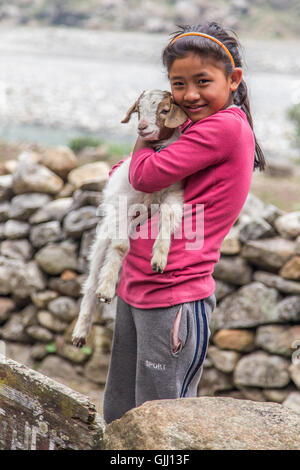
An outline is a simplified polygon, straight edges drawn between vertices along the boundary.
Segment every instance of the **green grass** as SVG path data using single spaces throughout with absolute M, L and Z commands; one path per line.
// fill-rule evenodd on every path
M 111 141 L 107 141 L 89 136 L 81 136 L 71 140 L 68 144 L 75 154 L 78 153 L 87 147 L 97 147 L 103 145 L 107 149 L 108 157 L 107 159 L 112 163 L 114 163 L 119 160 L 123 157 L 128 156 L 133 149 L 135 143 L 126 143 Z
M 97 147 L 102 144 L 103 144 L 103 141 L 99 139 L 93 137 L 87 136 L 83 136 L 85 137 L 80 137 L 72 139 L 68 144 L 68 146 L 72 149 L 74 153 L 78 153 L 86 147 Z

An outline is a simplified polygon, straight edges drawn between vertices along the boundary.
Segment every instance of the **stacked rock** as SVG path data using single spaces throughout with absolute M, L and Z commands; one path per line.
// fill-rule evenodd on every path
M 40 153 L 23 152 L 17 161 L 6 166 L 7 174 L 0 175 L 0 339 L 5 345 L 8 356 L 55 378 L 89 381 L 101 386 L 105 384 L 110 354 L 115 312 L 115 301 L 110 307 L 100 305 L 86 346 L 79 350 L 71 345 L 71 335 L 79 312 L 82 284 L 88 273 L 87 255 L 99 220 L 97 209 L 101 199 L 101 192 L 108 178 L 109 166 L 105 161 L 99 161 L 78 166 L 78 159 L 68 147 L 56 147 Z M 300 212 L 285 213 L 274 206 L 265 204 L 250 193 L 239 217 L 222 244 L 220 261 L 215 265 L 217 307 L 210 322 L 211 338 L 198 395 L 228 396 L 283 403 L 300 411 Z
M 107 163 L 100 161 L 79 166 L 75 154 L 67 146 L 47 150 L 42 153 L 23 152 L 15 163 L 11 161 L 6 166 L 11 172 L 0 177 L 0 338 L 8 356 L 32 367 L 39 365 L 39 370 L 49 375 L 75 381 L 82 375 L 97 383 L 105 383 L 112 334 L 111 309 L 102 313 L 99 305 L 99 314 L 86 347 L 80 350 L 71 345 L 71 336 L 79 311 L 82 284 L 88 270 L 87 256 L 99 219 L 96 212 L 99 204 L 103 187 L 108 178 L 109 167 Z M 77 365 L 76 371 L 73 364 Z
M 250 193 L 239 218 L 223 242 L 220 261 L 215 265 L 214 275 L 216 287 L 217 306 L 210 324 L 211 336 L 205 367 L 199 390 L 200 395 L 222 395 L 253 399 L 257 401 L 275 401 L 300 410 L 300 309 L 300 212 L 285 213 L 272 205 L 266 205 Z

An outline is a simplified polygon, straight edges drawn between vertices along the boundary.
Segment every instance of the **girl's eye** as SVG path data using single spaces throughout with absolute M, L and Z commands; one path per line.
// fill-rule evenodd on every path
M 161 112 L 161 114 L 165 114 L 164 115 L 168 114 L 169 110 L 163 109 Z
M 210 81 L 206 79 L 205 79 L 201 79 L 197 82 L 200 84 L 206 84 Z
M 173 82 L 173 86 L 178 86 L 176 87 L 183 86 L 183 83 L 181 82 Z

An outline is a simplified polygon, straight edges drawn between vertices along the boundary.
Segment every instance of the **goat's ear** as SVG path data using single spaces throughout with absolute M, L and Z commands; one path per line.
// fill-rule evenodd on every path
M 177 105 L 173 103 L 174 104 L 171 104 L 170 112 L 168 114 L 164 123 L 165 126 L 169 128 L 175 128 L 183 124 L 188 118 L 188 117 L 184 111 Z
M 129 122 L 130 118 L 132 113 L 137 112 L 138 112 L 138 100 L 136 100 L 136 101 L 128 110 L 126 114 L 126 115 L 121 122 L 121 123 L 125 123 Z
M 145 91 L 146 90 L 144 90 L 135 102 L 128 110 L 126 114 L 126 115 L 121 122 L 121 123 L 125 123 L 129 122 L 130 118 L 131 118 L 131 114 L 135 112 L 138 112 L 138 106 L 140 98 L 142 97 Z

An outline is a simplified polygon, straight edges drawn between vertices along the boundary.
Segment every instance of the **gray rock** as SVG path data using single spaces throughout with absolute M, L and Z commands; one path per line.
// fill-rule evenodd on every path
M 94 163 L 90 163 L 74 169 L 68 174 L 68 182 L 75 186 L 78 189 L 84 189 L 84 188 L 92 190 L 102 191 L 107 181 L 110 169 L 107 163 L 98 161 Z
M 259 327 L 256 332 L 256 336 L 255 340 L 257 347 L 263 349 L 266 351 L 271 353 L 285 356 L 290 357 L 292 353 L 292 347 L 293 341 L 300 337 L 300 325 L 297 326 L 265 325 Z
M 241 358 L 236 367 L 234 373 L 234 382 L 237 387 L 242 386 L 246 386 L 268 388 L 281 388 L 285 386 L 290 382 L 289 367 L 290 361 L 282 357 L 275 355 L 270 355 L 264 352 L 256 351 Z
M 300 283 L 298 282 L 283 279 L 281 276 L 271 273 L 263 271 L 255 271 L 253 276 L 253 280 L 261 282 L 267 286 L 276 288 L 279 291 L 285 294 L 296 294 L 300 295 Z
M 30 216 L 38 209 L 48 203 L 52 199 L 49 195 L 41 193 L 29 193 L 18 195 L 12 198 L 9 213 L 10 218 L 18 219 L 27 221 Z
M 37 325 L 34 325 L 27 328 L 26 329 L 26 333 L 32 338 L 43 343 L 47 343 L 52 341 L 54 337 L 52 333 L 48 330 L 47 329 Z
M 30 240 L 33 246 L 38 248 L 43 246 L 48 243 L 53 242 L 60 241 L 63 237 L 63 233 L 59 221 L 50 221 L 45 223 L 39 224 L 32 227 L 30 233 Z
M 45 309 L 50 301 L 53 300 L 58 297 L 58 293 L 53 290 L 44 290 L 46 291 L 33 292 L 31 295 L 31 299 L 32 301 L 38 308 Z
M 249 241 L 243 246 L 241 255 L 255 265 L 261 267 L 272 270 L 279 270 L 284 264 L 294 253 L 295 244 L 290 240 L 286 240 L 279 237 L 274 237 L 272 238 Z
M 12 176 L 13 178 L 13 190 L 16 194 L 32 192 L 37 192 L 55 195 L 63 188 L 63 181 L 60 177 L 44 166 L 28 160 L 21 160 Z
M 89 356 L 85 352 L 83 348 L 83 350 L 71 345 L 72 344 L 67 344 L 62 341 L 57 340 L 56 342 L 57 348 L 57 354 L 62 357 L 63 357 L 76 364 L 82 364 L 88 360 Z
M 76 238 L 81 237 L 82 233 L 95 227 L 100 219 L 96 214 L 96 208 L 93 206 L 84 206 L 77 210 L 70 212 L 65 218 L 63 224 L 64 229 L 69 236 Z
M 300 235 L 299 235 L 296 240 L 295 247 L 295 253 L 299 255 L 300 255 Z
M 0 204 L 0 222 L 6 222 L 9 217 L 10 203 L 8 202 L 3 202 L 1 203 Z
M 254 387 L 250 387 L 240 386 L 238 388 L 239 390 L 242 394 L 243 398 L 257 402 L 265 402 L 265 398 L 262 389 Z
M 30 230 L 30 226 L 28 223 L 12 219 L 11 219 L 4 223 L 4 236 L 7 238 L 12 239 L 16 239 L 23 238 L 28 236 Z
M 220 258 L 219 262 L 215 264 L 214 270 L 213 274 L 214 278 L 230 283 L 237 285 L 242 285 L 247 284 L 251 282 L 252 276 L 252 269 L 244 259 L 238 256 L 224 256 Z
M 203 397 L 195 398 L 149 401 L 140 406 L 129 411 L 121 418 L 110 423 L 106 428 L 103 438 L 103 450 L 158 450 L 206 450 L 278 450 L 299 449 L 300 443 L 300 425 L 299 414 L 285 406 L 275 403 L 263 403 L 226 397 Z
M 219 279 L 215 279 L 216 287 L 215 286 L 215 291 L 214 293 L 218 302 L 226 296 L 226 295 L 231 294 L 235 291 L 236 287 L 235 285 L 231 284 L 228 282 L 222 281 Z
M 220 251 L 222 255 L 234 255 L 239 253 L 241 248 L 241 245 L 239 241 L 239 227 L 237 226 L 233 226 L 228 233 L 222 243 Z
M 48 354 L 46 349 L 45 344 L 40 344 L 38 343 L 32 346 L 30 354 L 33 360 L 34 359 L 36 361 L 40 361 L 44 359 L 47 355 Z
M 26 261 L 32 258 L 33 251 L 31 246 L 27 239 L 21 239 L 17 240 L 6 240 L 0 243 L 0 254 L 9 258 L 16 259 L 20 259 Z
M 6 344 L 6 357 L 14 360 L 21 364 L 26 366 L 32 369 L 34 366 L 34 362 L 32 359 L 31 355 L 31 351 L 32 345 L 21 343 L 7 341 Z
M 263 394 L 265 398 L 267 401 L 271 401 L 279 403 L 283 403 L 284 401 L 292 391 L 296 391 L 294 387 L 289 385 L 283 389 L 263 389 Z
M 68 147 L 63 145 L 55 147 L 46 149 L 42 156 L 42 163 L 56 174 L 62 178 L 66 178 L 69 172 L 74 169 L 77 165 L 77 159 L 73 151 Z
M 27 263 L 21 260 L 16 260 L 10 259 L 0 256 L 0 294 L 7 294 L 14 293 L 17 297 L 24 298 L 28 297 L 36 290 L 41 290 L 45 289 L 46 282 L 42 273 L 34 261 L 31 261 Z
M 240 358 L 240 354 L 235 351 L 224 351 L 216 347 L 211 345 L 208 349 L 208 356 L 211 360 L 214 366 L 219 370 L 226 373 L 232 373 L 237 363 Z
M 79 189 L 74 192 L 73 197 L 73 202 L 71 208 L 70 206 L 70 211 L 76 210 L 82 207 L 83 206 L 93 206 L 98 207 L 101 201 L 102 197 L 101 192 L 93 191 L 83 191 Z
M 51 243 L 40 249 L 36 254 L 35 259 L 38 264 L 46 273 L 54 275 L 62 273 L 66 269 L 77 269 L 77 247 L 76 243 L 69 241 L 65 241 L 60 243 Z
M 72 321 L 79 313 L 78 306 L 77 302 L 73 299 L 65 296 L 61 296 L 49 302 L 48 306 L 48 310 L 54 314 L 58 318 L 63 321 L 68 322 Z
M 286 213 L 277 207 L 271 204 L 268 204 L 263 210 L 261 215 L 263 219 L 267 221 L 271 226 L 275 227 L 275 220 L 280 216 L 284 215 Z
M 239 223 L 243 223 L 248 222 L 258 216 L 256 215 L 262 213 L 265 207 L 264 203 L 257 197 L 253 194 L 250 192 L 248 195 L 244 205 L 240 213 L 238 220 Z
M 23 324 L 19 314 L 11 314 L 9 320 L 5 324 L 5 326 L 1 328 L 1 336 L 3 340 L 10 341 L 15 341 L 21 343 L 29 343 L 32 341 L 30 336 L 25 332 Z
M 106 382 L 110 359 L 110 355 L 101 353 L 99 351 L 95 351 L 91 359 L 89 360 L 84 369 L 84 374 L 86 378 L 95 383 L 104 385 Z
M 299 358 L 297 362 L 290 365 L 289 370 L 290 375 L 292 380 L 298 389 L 300 390 L 300 369 L 299 362 L 300 364 Z M 297 351 L 296 353 L 297 355 L 297 352 L 299 357 L 299 353 Z M 299 344 L 300 346 L 300 341 Z
M 293 239 L 300 235 L 300 211 L 296 211 L 298 212 L 291 212 L 287 213 L 276 219 L 275 224 L 277 230 L 281 235 L 282 236 L 289 239 Z
M 243 244 L 249 240 L 256 240 L 262 238 L 270 237 L 275 235 L 275 232 L 272 226 L 262 218 L 256 218 L 251 220 L 247 223 L 243 224 L 239 232 L 239 239 Z
M 279 322 L 300 321 L 300 296 L 287 296 L 279 302 L 275 309 L 275 315 Z
M 0 297 L 0 324 L 4 323 L 9 317 L 10 315 L 10 313 L 16 306 L 15 302 L 12 299 L 4 297 Z
M 210 367 L 204 369 L 198 388 L 197 395 L 200 396 L 213 396 L 218 392 L 226 390 L 230 390 L 234 388 L 234 386 L 232 374 L 225 373 L 219 370 L 214 367 Z
M 66 322 L 61 321 L 59 318 L 55 318 L 55 316 L 49 312 L 45 310 L 42 310 L 38 312 L 37 316 L 39 324 L 44 327 L 48 330 L 50 330 L 56 333 L 60 333 L 64 332 L 68 325 L 68 323 Z
M 73 365 L 68 361 L 60 357 L 53 355 L 48 355 L 42 362 L 37 371 L 51 378 L 56 379 L 63 379 L 67 381 L 77 381 L 79 377 L 74 369 L 74 365 Z
M 10 198 L 10 197 L 12 194 L 12 181 L 13 183 L 12 175 L 1 175 L 0 178 L 0 202 L 5 201 Z
M 294 392 L 290 394 L 289 395 L 285 401 L 283 402 L 283 406 L 284 406 L 290 409 L 299 414 L 300 414 L 300 392 Z
M 83 283 L 87 276 L 84 274 L 80 275 L 76 275 L 73 279 L 62 279 L 61 277 L 57 278 L 51 278 L 49 281 L 49 287 L 54 290 L 65 296 L 74 297 L 79 297 L 81 294 L 81 288 Z M 106 304 L 109 305 L 111 304 Z
M 42 208 L 38 210 L 30 217 L 29 222 L 32 224 L 38 224 L 52 220 L 57 220 L 61 221 L 68 212 L 69 211 L 73 201 L 72 197 L 62 197 L 64 198 L 59 198 L 52 201 L 47 204 Z
M 213 329 L 230 328 L 248 328 L 257 326 L 266 323 L 272 323 L 278 321 L 278 316 L 276 310 L 277 303 L 280 298 L 279 294 L 275 289 L 266 287 L 263 283 L 254 282 L 240 288 L 234 293 L 227 296 L 222 300 L 214 313 L 211 321 Z

